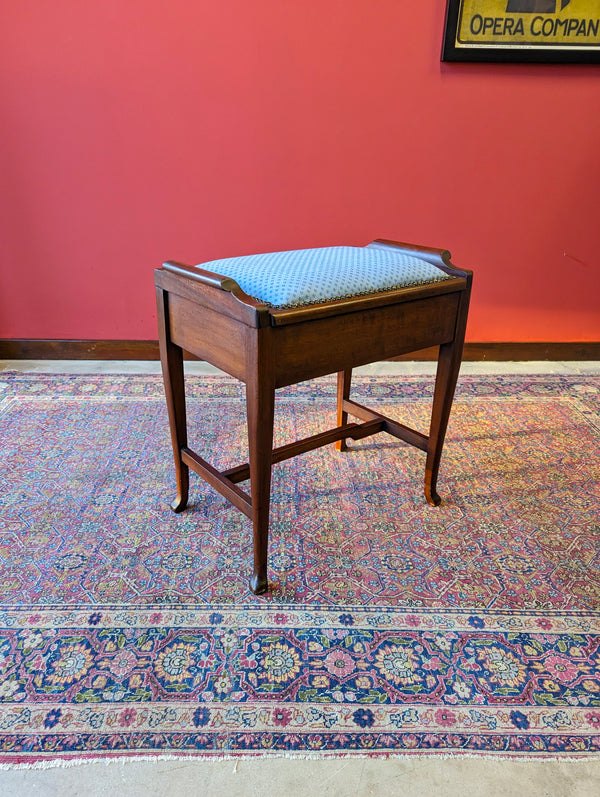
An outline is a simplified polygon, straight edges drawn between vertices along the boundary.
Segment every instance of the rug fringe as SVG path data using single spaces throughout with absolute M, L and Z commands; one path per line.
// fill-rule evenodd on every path
M 577 756 L 545 755 L 534 756 L 483 752 L 479 753 L 467 752 L 423 752 L 419 751 L 402 753 L 372 753 L 368 754 L 356 753 L 339 754 L 299 753 L 269 753 L 260 751 L 255 754 L 242 753 L 206 755 L 172 754 L 140 755 L 133 753 L 128 755 L 40 760 L 28 762 L 0 762 L 0 771 L 15 770 L 41 770 L 105 764 L 105 766 L 130 764 L 139 762 L 152 763 L 171 761 L 216 765 L 228 761 L 235 763 L 231 774 L 238 774 L 238 764 L 242 761 L 251 761 L 259 759 L 303 760 L 310 761 L 322 760 L 326 761 L 358 759 L 403 760 L 415 759 L 448 760 L 456 761 L 465 759 L 484 761 L 496 761 L 516 763 L 536 763 L 549 762 L 574 764 L 600 761 L 600 753 Z

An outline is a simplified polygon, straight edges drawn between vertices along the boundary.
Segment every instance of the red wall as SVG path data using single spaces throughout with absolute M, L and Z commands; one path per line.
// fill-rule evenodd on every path
M 442 0 L 110 0 L 20 0 L 2 3 L 0 11 L 0 153 L 4 186 L 0 196 L 0 338 L 156 338 L 152 268 L 168 257 L 193 262 L 243 253 L 336 244 L 361 244 L 382 236 L 449 248 L 456 264 L 474 268 L 476 278 L 468 338 L 473 341 L 600 341 L 599 287 L 600 67 L 439 64 L 444 12 Z

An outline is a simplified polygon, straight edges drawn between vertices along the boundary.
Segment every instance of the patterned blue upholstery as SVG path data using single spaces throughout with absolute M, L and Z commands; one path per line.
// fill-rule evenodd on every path
M 290 307 L 317 303 L 404 287 L 434 282 L 451 278 L 443 271 L 427 261 L 392 250 L 366 247 L 339 246 L 270 253 L 222 259 L 200 264 L 199 268 L 234 279 L 245 293 L 272 307 Z

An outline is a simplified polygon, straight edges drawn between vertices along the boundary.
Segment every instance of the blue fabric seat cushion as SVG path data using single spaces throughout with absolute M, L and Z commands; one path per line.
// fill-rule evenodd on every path
M 259 254 L 222 259 L 200 264 L 199 268 L 231 278 L 237 282 L 244 292 L 267 305 L 276 308 L 300 306 L 435 282 L 452 278 L 443 271 L 427 261 L 389 249 L 347 246 L 338 246 Z

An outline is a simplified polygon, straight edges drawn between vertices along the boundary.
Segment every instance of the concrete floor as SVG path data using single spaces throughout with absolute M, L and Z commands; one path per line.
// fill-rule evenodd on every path
M 308 759 L 263 758 L 213 761 L 185 759 L 133 760 L 81 764 L 74 766 L 0 771 L 0 797 L 136 797 L 249 797 L 271 793 L 287 797 L 331 797 L 396 795 L 410 797 L 518 797 L 595 797 L 600 794 L 600 759 L 583 761 L 528 761 L 485 758 L 394 758 L 385 760 L 354 758 Z M 52 361 L 0 361 L 0 371 L 9 370 L 66 373 L 160 373 L 159 364 L 152 362 Z M 600 374 L 600 362 L 463 363 L 462 374 L 532 374 L 547 373 L 570 374 Z M 356 371 L 372 374 L 425 374 L 434 372 L 433 363 L 378 363 Z M 206 363 L 190 362 L 185 365 L 188 373 L 219 373 Z
M 311 760 L 262 758 L 209 762 L 182 760 L 137 761 L 87 764 L 70 767 L 39 770 L 15 770 L 0 772 L 0 793 L 7 797 L 164 797 L 257 797 L 267 795 L 286 797 L 362 797 L 372 796 L 435 797 L 594 797 L 600 793 L 600 762 L 534 762 L 479 759 L 349 759 Z
M 160 363 L 156 361 L 113 361 L 85 360 L 0 360 L 0 371 L 13 370 L 24 372 L 70 373 L 161 373 Z M 526 362 L 478 362 L 464 362 L 461 367 L 461 374 L 541 374 L 546 373 L 567 374 L 600 374 L 600 362 L 591 361 L 551 362 L 544 361 Z M 435 373 L 435 362 L 388 362 L 375 363 L 355 369 L 355 374 L 388 375 L 415 375 Z M 186 374 L 218 374 L 222 372 L 210 364 L 200 361 L 185 361 Z

